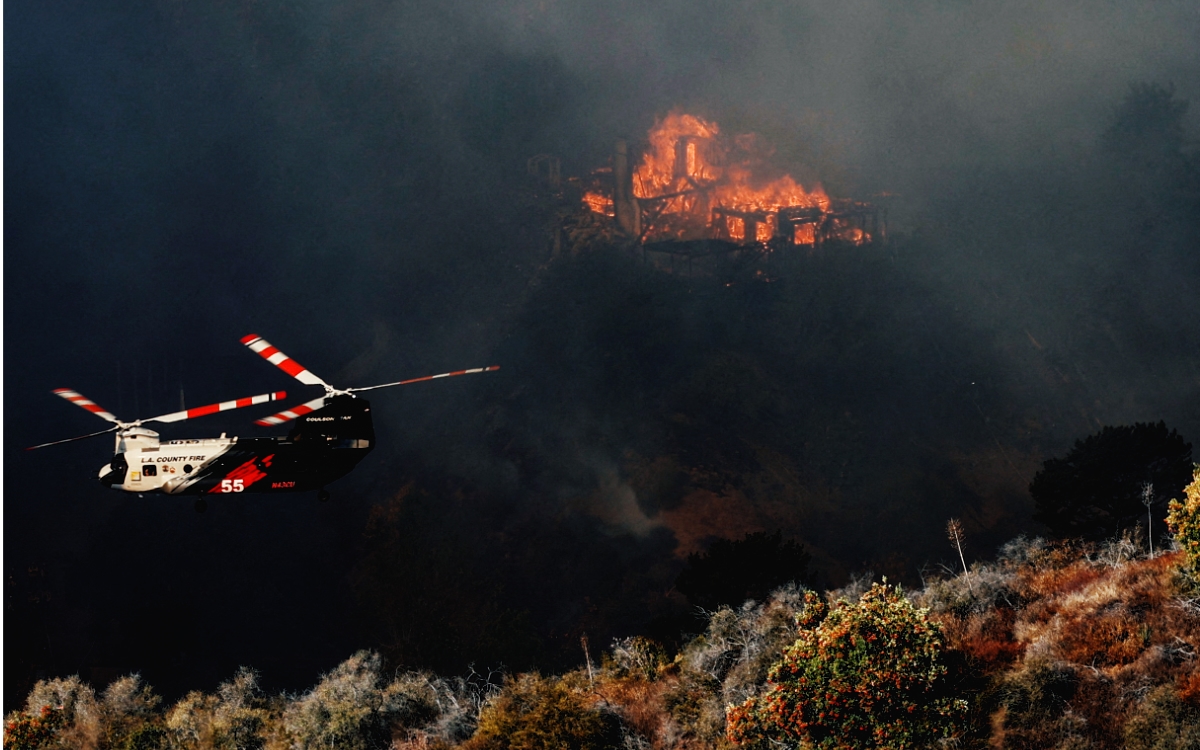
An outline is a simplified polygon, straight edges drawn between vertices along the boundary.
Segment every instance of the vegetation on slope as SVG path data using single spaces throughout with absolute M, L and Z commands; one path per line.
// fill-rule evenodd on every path
M 244 748 L 551 748 L 723 748 L 775 738 L 806 748 L 929 747 L 939 737 L 955 738 L 960 747 L 1047 748 L 1191 748 L 1200 740 L 1200 597 L 1184 550 L 1149 555 L 1128 535 L 1102 544 L 1056 543 L 1021 538 L 1004 546 L 997 562 L 928 583 L 907 597 L 897 588 L 860 581 L 822 596 L 790 583 L 763 600 L 706 612 L 707 627 L 673 655 L 641 636 L 615 641 L 598 665 L 556 676 L 529 674 L 448 679 L 421 672 L 387 672 L 375 653 L 357 653 L 304 694 L 264 696 L 253 672 L 243 670 L 212 694 L 193 692 L 169 708 L 135 675 L 116 681 L 101 693 L 74 677 L 41 681 L 6 722 L 5 748 L 191 749 Z M 1188 489 L 1193 513 L 1200 495 L 1199 481 Z

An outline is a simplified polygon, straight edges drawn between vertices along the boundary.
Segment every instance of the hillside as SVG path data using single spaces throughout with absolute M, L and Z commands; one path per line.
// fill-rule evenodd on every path
M 889 591 L 916 616 L 934 622 L 944 675 L 939 691 L 963 706 L 955 731 L 960 747 L 1031 748 L 1193 748 L 1200 745 L 1200 595 L 1184 571 L 1185 555 L 1179 549 L 1149 556 L 1128 537 L 1098 545 L 1058 544 L 1022 537 L 1003 546 L 995 563 L 975 565 L 969 573 L 927 581 L 923 589 L 906 592 L 861 580 L 817 598 L 791 584 L 775 591 L 767 600 L 709 612 L 707 628 L 672 655 L 648 638 L 616 640 L 602 655 L 589 652 L 586 665 L 562 675 L 480 673 L 454 678 L 386 668 L 377 654 L 361 651 L 330 672 L 312 689 L 300 695 L 265 695 L 252 670 L 242 670 L 213 694 L 194 692 L 168 707 L 136 675 L 122 678 L 100 691 L 74 677 L 40 681 L 28 697 L 24 711 L 9 714 L 5 748 L 428 748 L 712 748 L 728 746 L 725 708 L 766 693 L 768 670 L 813 621 L 812 611 L 853 612 L 866 591 Z M 834 740 L 821 747 L 857 747 Z

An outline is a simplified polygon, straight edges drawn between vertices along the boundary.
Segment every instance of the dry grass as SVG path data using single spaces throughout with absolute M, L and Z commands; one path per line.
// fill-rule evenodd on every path
M 1127 720 L 1146 714 L 1147 697 L 1165 689 L 1185 704 L 1200 708 L 1200 615 L 1179 571 L 1184 557 L 1177 551 L 1146 558 L 1114 543 L 1099 548 L 1025 543 L 1015 554 L 971 572 L 976 580 L 994 580 L 990 593 L 967 595 L 963 578 L 932 582 L 920 596 L 943 626 L 948 646 L 964 654 L 985 688 L 978 703 L 982 712 L 975 744 L 995 748 L 1121 747 Z

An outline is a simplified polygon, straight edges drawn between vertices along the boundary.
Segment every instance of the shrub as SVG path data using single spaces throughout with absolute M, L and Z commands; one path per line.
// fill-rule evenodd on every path
M 100 710 L 105 740 L 103 744 L 113 748 L 157 748 L 162 745 L 163 735 L 157 710 L 161 698 L 135 674 L 121 678 L 109 685 L 101 697 Z
M 649 681 L 655 681 L 669 662 L 665 649 L 655 641 L 641 636 L 634 636 L 614 640 L 610 653 L 607 657 L 605 667 L 613 671 L 616 677 L 636 677 Z
M 1178 497 L 1192 474 L 1192 447 L 1175 431 L 1159 422 L 1155 424 L 1138 423 L 1131 426 L 1104 427 L 1099 433 L 1077 442 L 1064 458 L 1048 460 L 1034 478 L 1029 490 L 1037 506 L 1036 519 L 1044 523 L 1059 537 L 1080 537 L 1093 541 L 1101 541 L 1144 522 L 1147 514 L 1141 498 L 1146 483 L 1150 483 L 1155 500 Z
M 1004 712 L 1000 720 L 1001 728 L 1010 733 L 1017 733 L 1034 729 L 1055 721 L 1065 712 L 1069 701 L 1075 694 L 1079 684 L 1078 676 L 1065 664 L 1041 657 L 1035 657 L 1027 660 L 1020 668 L 1005 675 L 999 685 L 997 699 Z
M 939 625 L 928 620 L 926 610 L 915 608 L 899 589 L 875 583 L 856 604 L 841 598 L 824 617 L 815 595 L 811 597 L 813 608 L 798 619 L 801 635 L 771 670 L 768 691 L 728 710 L 728 738 L 737 744 L 765 747 L 781 742 L 820 748 L 925 748 L 935 741 L 960 735 L 966 724 L 967 702 L 950 696 Z
M 263 747 L 265 729 L 270 717 L 265 705 L 266 701 L 258 687 L 257 676 L 252 670 L 241 667 L 232 681 L 220 685 L 216 695 L 207 695 L 194 690 L 168 711 L 166 722 L 173 747 L 182 750 L 256 750 Z
M 284 712 L 284 727 L 296 750 L 333 747 L 343 750 L 368 750 L 389 744 L 393 725 L 408 726 L 437 718 L 437 709 L 432 691 L 413 691 L 407 682 L 401 681 L 385 684 L 380 675 L 381 662 L 379 654 L 362 650 L 324 676 L 320 683 L 308 693 L 295 700 Z
M 73 748 L 97 746 L 104 733 L 102 710 L 92 687 L 77 676 L 38 681 L 26 699 L 25 716 L 30 717 L 48 717 L 47 708 L 54 713 L 53 732 L 39 748 Z
M 1171 685 L 1164 685 L 1150 692 L 1138 707 L 1136 711 L 1126 723 L 1124 729 L 1125 747 L 1129 750 L 1182 750 L 1200 747 L 1200 710 L 1182 701 Z
M 14 712 L 5 720 L 3 744 L 4 750 L 37 750 L 45 746 L 66 723 L 66 715 L 62 709 L 44 705 L 36 715 L 18 712 Z
M 37 682 L 27 698 L 25 712 L 11 714 L 6 721 L 4 748 L 24 747 L 45 749 L 102 747 L 117 750 L 156 750 L 164 744 L 164 735 L 157 710 L 160 699 L 136 674 L 113 681 L 98 700 L 92 687 L 75 676 Z
M 620 746 L 622 735 L 620 723 L 614 714 L 592 707 L 580 692 L 569 687 L 564 680 L 542 677 L 537 674 L 524 674 L 508 682 L 497 696 L 484 707 L 480 714 L 476 734 L 462 746 L 466 750 L 605 750 Z
M 1200 583 L 1200 466 L 1196 466 L 1193 471 L 1193 480 L 1185 489 L 1185 499 L 1181 502 L 1177 500 L 1170 501 L 1167 524 L 1186 555 L 1192 577 Z
M 796 639 L 796 616 L 823 606 L 823 601 L 814 593 L 789 584 L 774 591 L 765 603 L 749 601 L 737 608 L 723 607 L 709 614 L 705 631 L 687 644 L 677 659 L 680 679 L 664 694 L 665 704 L 673 721 L 682 735 L 707 746 L 719 745 L 725 734 L 725 707 L 732 703 L 739 703 L 760 691 L 772 666 L 786 647 Z

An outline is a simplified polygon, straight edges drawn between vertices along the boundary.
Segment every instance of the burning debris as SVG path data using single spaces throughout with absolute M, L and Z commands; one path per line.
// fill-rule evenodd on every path
M 859 245 L 886 239 L 886 211 L 869 203 L 830 198 L 819 184 L 808 192 L 789 175 L 763 178 L 772 171 L 754 135 L 723 136 L 717 125 L 692 115 L 674 112 L 662 120 L 649 132 L 649 143 L 636 167 L 631 166 L 630 148 L 625 141 L 617 141 L 611 168 L 597 170 L 584 180 L 582 202 L 589 211 L 612 217 L 625 235 L 664 251 L 688 255 L 709 254 L 716 243 L 730 249 L 756 245 L 768 250 L 797 246 L 815 246 L 830 242 Z M 663 243 L 679 243 L 694 250 L 668 248 Z

